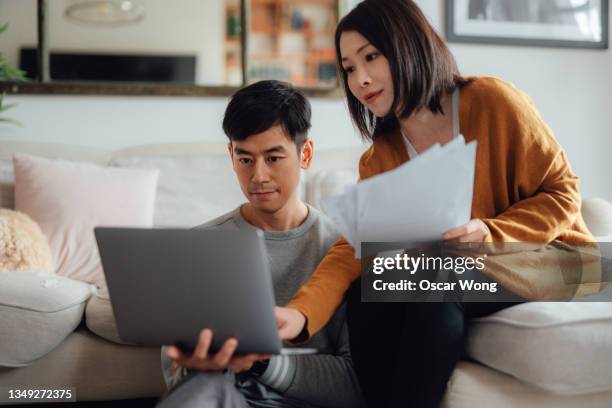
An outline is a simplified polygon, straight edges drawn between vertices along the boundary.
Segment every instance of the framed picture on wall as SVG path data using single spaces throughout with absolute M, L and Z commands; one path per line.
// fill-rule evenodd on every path
M 608 49 L 609 22 L 608 18 L 609 0 L 446 0 L 446 28 L 448 42 L 459 42 L 559 47 L 593 48 Z

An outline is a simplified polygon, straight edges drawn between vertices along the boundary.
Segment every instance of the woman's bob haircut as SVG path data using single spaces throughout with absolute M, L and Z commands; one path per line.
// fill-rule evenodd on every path
M 360 3 L 339 22 L 335 34 L 336 59 L 339 73 L 352 119 L 364 139 L 371 140 L 396 130 L 398 126 L 398 118 L 407 118 L 415 111 L 425 107 L 436 113 L 442 113 L 441 100 L 443 95 L 468 82 L 460 76 L 455 59 L 446 45 L 435 31 L 413 0 L 366 0 Z M 389 62 L 393 85 L 394 99 L 389 113 L 384 118 L 378 118 L 356 99 L 348 87 L 347 73 L 342 69 L 342 57 L 339 44 L 342 33 L 355 30 L 384 55 Z

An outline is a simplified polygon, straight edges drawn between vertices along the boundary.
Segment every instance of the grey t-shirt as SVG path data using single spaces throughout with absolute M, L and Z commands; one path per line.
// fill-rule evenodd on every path
M 236 375 L 236 385 L 252 406 L 271 407 L 287 406 L 304 407 L 312 406 L 321 407 L 357 407 L 364 406 L 350 356 L 346 323 L 345 307 L 341 306 L 324 328 L 302 346 L 320 349 L 320 354 L 296 356 L 274 356 L 264 374 L 256 380 L 247 373 Z M 296 228 L 288 231 L 264 232 L 265 241 L 277 305 L 282 306 L 286 305 L 297 291 L 310 277 L 323 257 L 338 238 L 338 233 L 328 218 L 313 207 L 308 206 L 308 216 L 302 224 Z M 257 228 L 245 221 L 238 208 L 196 228 L 249 229 Z M 168 372 L 164 372 L 168 383 L 176 383 L 168 378 Z M 169 365 L 168 361 L 163 361 L 165 367 Z

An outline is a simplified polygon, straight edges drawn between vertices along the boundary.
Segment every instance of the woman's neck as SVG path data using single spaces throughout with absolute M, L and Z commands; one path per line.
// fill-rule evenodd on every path
M 446 94 L 442 97 L 441 104 L 444 114 L 440 113 L 434 113 L 427 108 L 423 108 L 414 112 L 410 117 L 403 119 L 399 119 L 400 127 L 403 135 L 405 135 L 418 153 L 421 153 L 437 143 L 444 144 L 450 141 L 453 137 L 452 110 L 452 98 L 450 94 Z

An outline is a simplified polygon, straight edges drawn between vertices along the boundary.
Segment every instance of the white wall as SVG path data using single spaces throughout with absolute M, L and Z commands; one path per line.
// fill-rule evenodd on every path
M 527 92 L 534 100 L 539 110 L 567 152 L 574 171 L 582 178 L 582 192 L 585 197 L 600 196 L 612 200 L 612 98 L 612 50 L 599 50 L 483 45 L 451 43 L 450 47 L 456 58 L 462 73 L 466 75 L 489 75 L 501 77 Z M 440 32 L 444 26 L 444 0 L 416 0 Z M 612 8 L 610 8 L 608 20 L 612 23 Z
M 582 190 L 585 197 L 600 196 L 612 201 L 612 160 L 608 156 L 612 155 L 612 50 L 587 50 L 452 44 L 451 49 L 455 53 L 463 74 L 495 75 L 514 83 L 533 97 L 543 116 L 567 151 L 574 169 L 582 179 Z M 0 127 L 0 140 L 34 140 L 57 143 L 72 143 L 116 147 L 147 143 L 186 141 L 224 141 L 220 123 L 227 98 L 159 97 L 36 96 L 21 95 L 8 97 L 9 101 L 19 103 L 18 107 L 8 113 L 25 124 L 24 128 Z M 360 144 L 360 140 L 353 130 L 343 101 L 313 98 L 313 135 L 319 149 Z M 443 1 L 422 0 L 418 1 L 437 28 L 443 27 Z
M 13 66 L 17 66 L 19 58 L 19 46 L 31 47 L 36 45 L 37 41 L 37 7 L 36 0 L 0 0 L 0 25 L 9 24 L 8 29 L 0 35 L 0 51 Z

